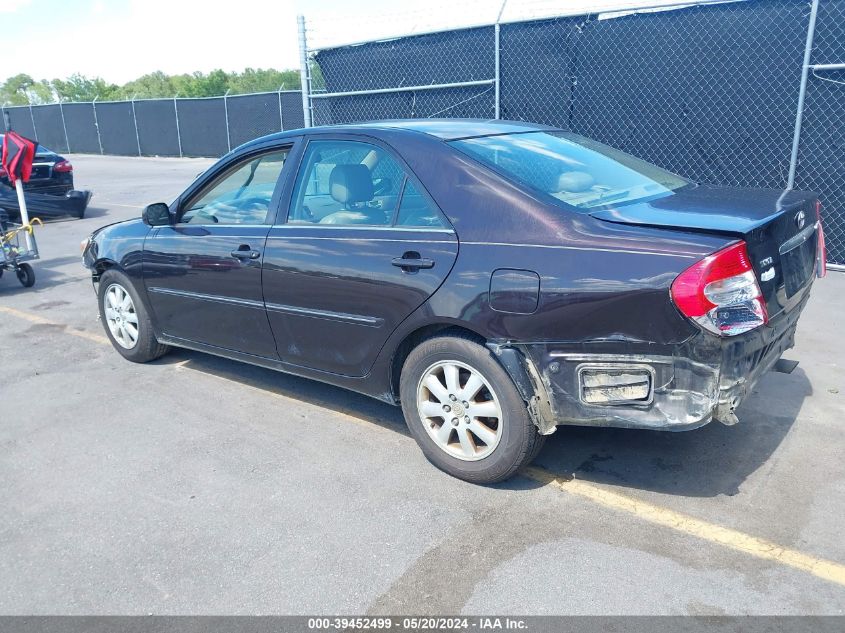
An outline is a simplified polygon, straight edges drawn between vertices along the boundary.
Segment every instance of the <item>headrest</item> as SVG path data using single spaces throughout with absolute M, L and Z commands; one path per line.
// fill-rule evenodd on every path
M 346 204 L 371 201 L 374 196 L 374 192 L 371 174 L 367 166 L 362 164 L 341 164 L 334 167 L 331 172 L 329 183 L 331 196 L 335 201 Z

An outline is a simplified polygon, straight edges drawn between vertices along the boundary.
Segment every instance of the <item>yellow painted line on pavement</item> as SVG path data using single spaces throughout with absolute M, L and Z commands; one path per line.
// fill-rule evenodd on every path
M 529 466 L 521 471 L 522 474 L 538 482 L 586 499 L 610 509 L 627 513 L 645 521 L 714 543 L 758 558 L 771 561 L 806 572 L 828 581 L 845 586 L 845 565 L 823 559 L 781 546 L 773 542 L 702 520 L 577 479 L 563 479 L 541 468 Z
M 5 313 L 33 323 L 54 326 L 63 329 L 64 333 L 95 342 L 99 344 L 110 344 L 109 339 L 105 336 L 70 327 L 66 324 L 58 323 L 50 320 L 39 315 L 9 307 L 4 306 L 0 306 L 0 313 Z
M 766 560 L 810 574 L 838 585 L 845 586 L 845 565 L 797 551 L 739 531 L 706 521 L 581 480 L 560 477 L 542 468 L 530 466 L 521 470 L 520 474 L 540 483 L 565 493 L 577 496 L 614 511 L 625 513 L 646 522 L 673 530 L 762 560 Z M 0 311 L 32 322 L 63 327 L 65 333 L 102 344 L 111 344 L 107 337 L 69 328 L 64 324 L 56 323 L 38 315 L 8 307 L 0 306 Z M 188 370 L 237 385 L 242 388 L 289 402 L 303 403 L 283 394 L 244 383 L 235 379 L 192 368 L 188 358 L 174 365 L 176 370 Z M 331 408 L 332 412 L 358 425 L 381 431 L 391 430 L 348 411 Z

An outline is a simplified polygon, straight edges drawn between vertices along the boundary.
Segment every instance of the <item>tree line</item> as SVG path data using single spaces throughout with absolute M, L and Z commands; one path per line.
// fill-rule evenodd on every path
M 6 79 L 0 86 L 0 105 L 33 105 L 63 102 L 92 101 L 96 98 L 103 101 L 155 98 L 221 96 L 225 94 L 243 94 L 257 92 L 270 92 L 282 89 L 296 90 L 300 88 L 300 75 L 298 70 L 253 69 L 248 68 L 241 72 L 228 72 L 218 69 L 208 73 L 196 72 L 190 74 L 168 75 L 160 71 L 153 72 L 122 85 L 112 84 L 98 77 L 91 78 L 80 74 L 75 74 L 65 79 L 35 80 L 29 75 L 22 73 Z

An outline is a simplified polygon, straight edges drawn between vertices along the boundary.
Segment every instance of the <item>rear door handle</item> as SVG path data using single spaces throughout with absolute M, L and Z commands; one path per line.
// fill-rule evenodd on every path
M 237 249 L 232 251 L 231 256 L 238 259 L 258 259 L 261 255 L 260 251 L 253 250 L 247 245 L 242 245 Z
M 421 269 L 430 269 L 434 267 L 435 262 L 431 259 L 419 257 L 405 257 L 397 257 L 392 259 L 391 265 L 402 268 L 405 272 L 415 271 Z

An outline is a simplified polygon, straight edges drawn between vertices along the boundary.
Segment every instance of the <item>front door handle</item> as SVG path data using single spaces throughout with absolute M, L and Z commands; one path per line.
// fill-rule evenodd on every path
M 237 249 L 232 251 L 231 254 L 232 257 L 243 260 L 246 259 L 258 259 L 261 255 L 260 251 L 253 250 L 247 245 L 240 245 Z
M 399 267 L 405 272 L 414 272 L 420 269 L 430 269 L 434 267 L 435 263 L 434 261 L 428 258 L 421 257 L 419 253 L 412 251 L 404 253 L 402 257 L 393 258 L 391 262 L 393 266 Z

